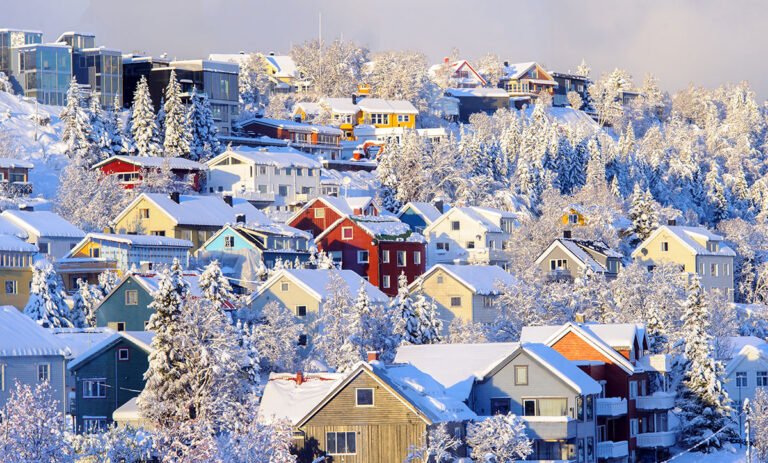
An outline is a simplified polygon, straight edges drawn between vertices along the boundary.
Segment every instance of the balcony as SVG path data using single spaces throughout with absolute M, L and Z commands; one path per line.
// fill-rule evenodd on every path
M 606 459 L 627 457 L 629 453 L 628 450 L 628 441 L 622 441 L 617 442 L 609 441 L 604 441 L 602 442 L 598 442 L 597 447 L 597 455 L 598 459 Z
M 598 416 L 602 416 L 615 417 L 625 415 L 627 414 L 627 401 L 622 398 L 615 397 L 613 398 L 598 398 L 596 402 L 596 410 Z
M 643 410 L 668 410 L 674 408 L 675 398 L 675 394 L 666 392 L 657 392 L 650 396 L 638 396 L 636 399 L 636 408 Z
M 243 191 L 234 191 L 234 196 L 250 201 L 267 202 L 274 202 L 275 198 L 275 192 Z
M 640 448 L 666 448 L 674 446 L 676 442 L 676 433 L 672 431 L 665 432 L 642 433 L 636 436 L 637 446 Z
M 528 433 L 531 438 L 549 440 L 571 439 L 576 437 L 577 433 L 577 422 L 571 418 L 566 416 L 520 416 L 525 421 Z

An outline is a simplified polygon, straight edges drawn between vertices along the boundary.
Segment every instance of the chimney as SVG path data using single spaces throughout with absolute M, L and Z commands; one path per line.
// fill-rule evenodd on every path
M 450 59 L 448 58 L 450 57 L 444 57 L 444 62 L 445 64 L 449 64 Z
M 269 56 L 275 56 L 275 52 L 274 51 L 270 51 L 269 54 Z
M 676 226 L 676 219 L 668 219 L 667 224 L 669 226 Z
M 231 195 L 223 195 L 223 199 L 225 203 L 231 207 L 233 206 L 233 199 Z
M 563 238 L 566 239 L 570 239 L 572 238 L 572 234 L 571 230 L 563 230 Z
M 355 105 L 357 104 L 357 96 L 356 94 L 352 94 L 352 104 Z
M 179 192 L 171 192 L 169 196 L 172 201 L 178 204 L 180 203 L 180 196 Z
M 370 362 L 379 361 L 380 359 L 380 353 L 377 351 L 368 351 L 367 354 L 367 360 L 370 364 Z
M 509 65 L 508 61 L 504 61 L 503 64 L 504 67 L 509 67 Z
M 304 377 L 302 372 L 301 371 L 297 371 L 296 376 L 296 385 L 298 386 L 304 383 Z
M 235 219 L 236 223 L 239 224 L 243 224 L 243 226 L 246 222 L 246 215 L 244 214 L 236 214 Z
M 584 313 L 575 313 L 574 318 L 575 322 L 578 323 L 586 323 L 586 317 Z
M 34 207 L 30 205 L 23 205 L 18 209 L 21 211 L 33 211 L 34 209 Z
M 444 211 L 444 204 L 443 200 L 438 200 L 434 202 L 434 204 L 435 208 L 442 214 Z

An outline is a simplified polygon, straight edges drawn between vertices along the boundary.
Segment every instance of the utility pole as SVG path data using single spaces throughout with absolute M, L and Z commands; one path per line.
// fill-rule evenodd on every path
M 751 453 L 750 430 L 750 415 L 751 409 L 749 399 L 745 399 L 743 406 L 743 413 L 745 416 L 745 422 L 744 429 L 746 440 L 746 463 L 751 463 Z

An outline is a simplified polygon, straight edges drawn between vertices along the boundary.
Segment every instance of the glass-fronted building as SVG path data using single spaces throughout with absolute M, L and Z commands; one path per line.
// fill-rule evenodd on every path
M 95 48 L 95 35 L 90 33 L 76 32 L 72 31 L 63 33 L 56 41 L 58 43 L 65 43 L 70 46 L 73 50 L 82 49 Z
M 0 29 L 0 71 L 8 75 L 12 74 L 12 51 L 14 48 L 26 45 L 42 43 L 43 32 L 35 31 L 4 29 Z
M 12 55 L 12 73 L 25 96 L 35 98 L 41 103 L 51 105 L 64 105 L 72 73 L 72 50 L 67 44 L 55 43 L 57 44 L 35 44 L 14 48 Z
M 120 51 L 101 48 L 79 49 L 72 51 L 73 71 L 78 83 L 89 86 L 92 92 L 99 95 L 102 107 L 112 107 L 116 97 L 122 107 L 123 101 L 123 92 L 122 55 Z

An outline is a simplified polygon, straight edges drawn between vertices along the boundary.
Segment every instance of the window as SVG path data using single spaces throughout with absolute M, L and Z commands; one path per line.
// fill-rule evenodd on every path
M 523 416 L 537 416 L 536 399 L 523 399 Z
M 528 365 L 517 365 L 514 367 L 515 379 L 515 385 L 528 385 Z
M 723 265 L 723 272 L 725 276 L 730 276 L 731 273 L 730 268 L 730 264 L 726 263 L 724 264 Z
M 585 440 L 582 438 L 577 440 L 578 444 L 577 443 L 578 451 L 578 460 L 580 463 L 585 461 Z
M 579 218 L 578 214 L 569 214 L 568 217 L 568 222 L 571 224 L 578 224 L 579 220 Z
M 283 197 L 287 197 L 289 195 L 288 190 L 289 192 L 289 188 L 288 185 L 279 185 L 278 188 L 278 195 Z
M 82 381 L 83 389 L 83 398 L 87 399 L 100 398 L 106 398 L 106 391 L 107 387 L 106 383 L 106 379 L 102 378 L 98 378 L 96 379 L 85 379 Z
M 406 265 L 406 260 L 407 258 L 406 251 L 397 251 L 397 266 L 400 267 L 405 267 Z
M 100 249 L 98 248 L 90 248 L 89 253 L 91 258 L 99 258 L 100 256 Z M 154 235 L 157 232 L 153 232 Z M 164 236 L 164 232 L 159 232 L 162 233 L 163 233 Z
M 89 417 L 83 416 L 83 431 L 86 433 L 94 433 L 101 432 L 106 429 L 107 425 L 106 417 Z
M 119 348 L 117 351 L 117 357 L 118 361 L 128 361 L 130 358 L 130 352 L 128 348 Z
M 6 280 L 5 283 L 5 293 L 8 294 L 18 294 L 18 286 L 17 281 L 13 280 Z
M 415 251 L 413 255 L 414 259 L 414 264 L 416 265 L 420 265 L 421 263 L 421 252 L 419 251 Z
M 410 120 L 410 116 L 408 115 L 397 114 L 397 119 L 398 123 L 402 123 L 409 122 Z
M 629 384 L 629 398 L 632 399 L 636 399 L 638 395 L 638 386 L 636 381 L 630 381 Z
M 300 334 L 298 340 L 298 345 L 301 346 L 306 346 L 307 344 L 307 335 L 305 334 Z
M 451 224 L 451 230 L 457 231 L 460 230 L 460 222 L 458 221 L 452 221 Z
M 511 409 L 511 400 L 508 398 L 490 398 L 490 415 L 502 414 L 506 415 Z
M 139 209 L 139 214 L 141 219 L 149 219 L 150 215 L 150 213 L 149 209 Z
M 437 278 L 437 284 L 443 284 L 444 282 L 444 277 L 441 275 L 440 274 Z
M 594 398 L 591 394 L 586 397 L 586 420 L 591 422 L 594 418 Z
M 449 251 L 449 243 L 439 242 L 437 242 L 436 245 L 437 250 L 440 251 Z
M 356 391 L 356 407 L 372 407 L 374 404 L 374 390 L 371 388 L 357 388 Z
M 288 292 L 289 290 L 289 283 L 287 282 L 282 282 L 281 285 L 281 291 L 284 292 Z
M 383 250 L 382 253 L 382 263 L 389 263 L 390 261 L 390 251 L 388 250 Z
M 369 252 L 367 251 L 358 251 L 357 254 L 357 262 L 360 263 L 368 263 L 369 261 Z
M 326 452 L 330 455 L 352 455 L 356 454 L 356 432 L 328 432 L 326 435 Z
M 638 419 L 634 418 L 630 420 L 630 436 L 636 436 L 638 433 Z
M 39 364 L 38 367 L 38 382 L 43 383 L 41 382 L 46 382 L 50 380 L 50 365 L 48 364 Z
M 138 291 L 136 290 L 127 290 L 125 293 L 125 305 L 128 306 L 133 306 L 138 305 Z
M 718 252 L 719 248 L 719 246 L 718 242 L 712 241 L 707 241 L 707 250 L 714 253 Z
M 756 386 L 759 387 L 768 387 L 768 371 L 757 371 L 756 374 Z
M 316 208 L 314 211 L 314 217 L 317 218 L 325 218 L 325 208 Z
M 342 240 L 349 240 L 353 239 L 353 228 L 351 227 L 342 227 Z
M 49 243 L 38 243 L 39 252 L 43 254 L 48 254 L 49 252 Z
M 586 461 L 594 461 L 594 438 L 592 437 L 587 437 L 587 442 Z
M 391 286 L 390 276 L 388 275 L 383 275 L 382 280 L 382 287 L 385 288 L 390 288 Z
M 307 307 L 303 305 L 298 305 L 300 306 L 296 306 L 296 315 L 299 317 L 305 317 L 307 314 Z
M 718 266 L 716 263 L 712 263 L 711 265 L 710 263 L 710 272 L 711 276 L 718 276 Z
M 701 275 L 705 275 L 705 264 L 703 263 L 699 263 L 698 273 Z
M 466 244 L 466 248 L 469 249 L 475 249 L 475 242 L 473 241 L 467 241 Z
M 562 270 L 567 270 L 568 268 L 568 264 L 567 260 L 563 259 L 551 259 L 550 262 L 550 269 L 551 271 Z
M 584 400 L 583 396 L 579 395 L 580 396 L 576 396 L 576 414 L 575 418 L 580 421 L 582 421 L 584 417 Z
M 669 242 L 663 241 L 665 242 L 661 242 L 661 251 L 664 252 L 668 252 L 669 250 Z
M 234 236 L 225 236 L 224 239 L 224 247 L 227 248 L 234 248 Z
M 461 305 L 461 297 L 455 296 L 454 296 L 450 298 L 450 303 L 451 307 L 460 307 Z
M 483 296 L 483 306 L 486 308 L 492 308 L 494 305 L 495 300 L 493 296 Z
M 567 416 L 568 412 L 567 399 L 563 398 L 531 398 L 527 399 L 523 399 L 523 410 L 525 416 Z
M 117 322 L 116 325 L 116 330 L 121 332 L 126 330 L 126 323 L 124 322 Z
M 747 373 L 745 372 L 737 372 L 736 375 L 736 387 L 740 388 L 744 388 L 748 387 L 748 382 Z

